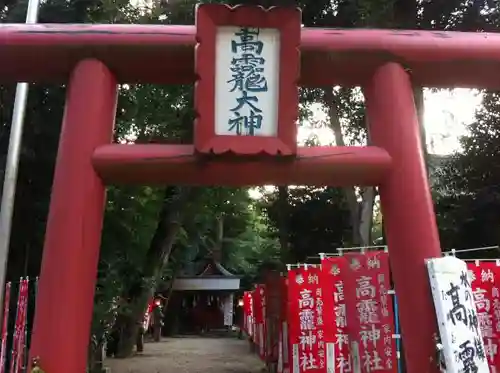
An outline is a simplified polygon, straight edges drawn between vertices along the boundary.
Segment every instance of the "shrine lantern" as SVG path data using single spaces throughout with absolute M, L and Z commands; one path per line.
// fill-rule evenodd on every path
M 298 8 L 267 8 L 242 5 L 234 7 L 217 4 L 202 4 L 196 8 L 196 28 L 195 71 L 198 79 L 195 88 L 195 109 L 197 113 L 194 138 L 196 151 L 201 154 L 270 155 L 295 156 L 297 145 L 298 91 L 297 83 L 300 71 L 300 53 L 301 13 Z

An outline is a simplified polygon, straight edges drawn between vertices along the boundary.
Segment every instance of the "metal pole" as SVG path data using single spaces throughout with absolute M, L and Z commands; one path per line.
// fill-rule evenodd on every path
M 15 97 L 13 114 L 10 133 L 9 145 L 5 170 L 1 203 L 0 208 L 0 304 L 3 304 L 3 290 L 5 285 L 11 230 L 18 171 L 24 120 L 25 113 L 28 94 L 28 83 L 23 82 L 17 84 Z M 40 0 L 29 0 L 25 24 L 33 24 L 37 22 Z
M 499 246 L 489 246 L 487 247 L 481 247 L 465 249 L 452 249 L 448 251 L 444 251 L 443 254 L 447 255 L 452 254 L 454 257 L 456 253 L 457 254 L 468 252 L 473 252 L 491 250 L 498 250 L 499 248 Z
M 402 366 L 401 345 L 401 338 L 397 338 L 396 341 L 397 366 L 397 371 L 398 373 L 402 373 Z M 401 334 L 399 322 L 398 308 L 398 304 L 396 295 L 394 295 L 394 302 L 395 332 L 396 336 Z

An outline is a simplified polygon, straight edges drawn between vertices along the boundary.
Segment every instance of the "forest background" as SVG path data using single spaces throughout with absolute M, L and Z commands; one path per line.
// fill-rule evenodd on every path
M 130 332 L 120 346 L 119 357 L 130 357 L 138 321 L 142 316 L 148 300 L 157 288 L 170 289 L 175 277 L 192 263 L 208 256 L 216 250 L 222 253 L 222 264 L 231 271 L 244 276 L 242 285 L 247 286 L 257 280 L 263 268 L 282 269 L 285 263 L 301 262 L 322 252 L 335 252 L 337 247 L 360 246 L 383 243 L 383 217 L 379 207 L 376 188 L 346 188 L 287 186 L 259 188 L 200 188 L 169 185 L 162 187 L 109 187 L 101 248 L 92 332 L 91 352 L 99 349 L 117 320 Z M 500 93 L 484 91 L 472 122 L 468 124 L 458 152 L 442 156 L 425 153 L 443 248 L 464 248 L 499 245 L 500 233 L 500 144 Z M 49 200 L 65 98 L 66 87 L 31 84 L 30 89 L 17 190 L 7 278 L 14 281 L 21 276 L 36 277 L 39 272 Z M 385 28 L 497 32 L 500 25 L 500 0 L 301 0 L 296 3 L 303 9 L 303 22 L 306 27 L 366 28 Z M 120 85 L 115 141 L 140 143 L 161 142 L 191 143 L 193 133 L 193 86 L 136 85 Z M 139 3 L 126 0 L 44 0 L 41 7 L 39 23 L 89 23 L 194 24 L 194 0 L 176 0 Z M 320 87 L 300 90 L 301 126 L 325 129 L 337 145 L 365 144 L 367 140 L 363 96 L 358 88 Z M 7 152 L 15 85 L 0 86 L 0 155 L 4 166 Z M 23 22 L 28 1 L 2 0 L 0 21 L 4 23 Z M 425 144 L 423 87 L 415 86 L 415 97 Z M 311 130 L 302 140 L 309 146 L 323 141 Z

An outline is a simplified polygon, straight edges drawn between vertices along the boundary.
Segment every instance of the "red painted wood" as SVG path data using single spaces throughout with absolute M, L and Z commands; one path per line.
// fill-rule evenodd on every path
M 105 201 L 105 186 L 93 169 L 90 159 L 96 146 L 111 143 L 116 110 L 117 84 L 111 72 L 98 60 L 84 60 L 76 66 L 70 80 L 51 197 L 37 298 L 30 357 L 40 356 L 40 365 L 44 371 L 54 373 L 82 373 L 86 372 L 87 356 L 100 245 L 103 213 Z
M 230 152 L 242 155 L 266 154 L 271 155 L 295 155 L 297 147 L 298 90 L 297 83 L 300 72 L 300 55 L 298 49 L 300 43 L 301 13 L 298 8 L 284 8 L 274 7 L 267 10 L 261 7 L 249 6 L 242 6 L 230 7 L 226 5 L 213 4 L 198 5 L 196 16 L 196 37 L 197 43 L 195 53 L 195 73 L 198 78 L 195 88 L 195 109 L 197 113 L 194 142 L 195 147 L 198 152 L 208 154 L 221 154 Z M 280 33 L 279 72 L 278 129 L 276 137 L 246 136 L 219 136 L 215 134 L 216 37 L 217 28 L 221 26 L 234 26 L 278 29 Z
M 405 356 L 406 371 L 409 373 L 438 372 L 437 368 L 434 335 L 437 330 L 434 310 L 425 263 L 425 259 L 442 256 L 438 232 L 422 149 L 420 131 L 410 78 L 400 65 L 390 62 L 378 69 L 371 82 L 365 89 L 365 95 L 372 143 L 387 150 L 393 159 L 393 167 L 379 187 L 388 247 L 390 251 L 390 263 L 398 301 Z
M 226 185 L 231 186 L 277 184 L 350 186 L 351 185 L 375 185 L 380 183 L 391 166 L 391 159 L 383 149 L 375 147 L 321 147 L 299 148 L 297 158 L 288 160 L 267 157 L 246 159 L 242 157 L 215 157 L 211 160 L 195 157 L 193 145 L 120 145 L 104 145 L 96 149 L 92 159 L 95 169 L 107 184 L 154 184 L 163 185 L 167 184 L 192 185 Z
M 166 84 L 191 83 L 195 81 L 194 64 L 195 26 L 147 25 L 97 25 L 87 24 L 73 25 L 51 24 L 28 25 L 22 24 L 3 24 L 0 30 L 0 53 L 2 60 L 0 67 L 0 82 L 30 81 L 65 82 L 75 64 L 85 58 L 94 57 L 100 60 L 114 72 L 120 82 L 136 82 Z M 313 29 L 303 28 L 301 35 L 301 73 L 300 84 L 308 86 L 335 85 L 362 85 L 370 79 L 376 67 L 388 61 L 404 62 L 404 67 L 409 69 L 415 82 L 426 86 L 445 87 L 463 86 L 491 88 L 500 88 L 500 34 L 490 33 L 469 33 L 436 31 Z

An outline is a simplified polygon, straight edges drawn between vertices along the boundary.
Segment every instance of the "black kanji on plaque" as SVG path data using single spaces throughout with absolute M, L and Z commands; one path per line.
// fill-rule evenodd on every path
M 472 343 L 468 340 L 459 346 L 460 350 L 458 355 L 460 360 L 463 365 L 462 373 L 478 373 L 478 368 L 474 360 L 476 355 L 476 351 L 474 347 L 470 345 Z
M 459 290 L 459 286 L 454 284 L 450 282 L 450 289 L 446 293 L 451 299 L 453 308 L 448 312 L 447 317 L 452 321 L 453 325 L 456 325 L 456 321 L 460 321 L 467 325 L 468 325 L 467 312 L 466 308 L 460 301 Z

